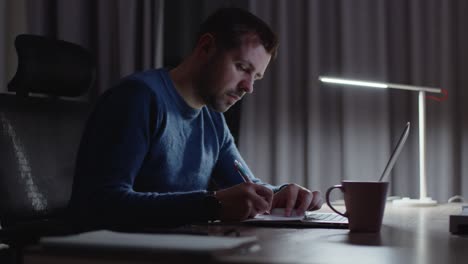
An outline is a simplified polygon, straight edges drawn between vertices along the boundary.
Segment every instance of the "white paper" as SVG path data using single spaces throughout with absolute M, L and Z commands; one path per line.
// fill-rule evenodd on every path
M 257 241 L 256 237 L 232 237 L 212 236 L 196 235 L 174 234 L 149 234 L 116 232 L 104 230 L 88 232 L 75 235 L 55 237 L 45 237 L 41 238 L 40 243 L 45 246 L 61 247 L 94 248 L 123 249 L 153 250 L 176 251 L 209 252 L 219 250 L 233 249 L 247 243 Z
M 293 210 L 291 216 L 285 216 L 284 212 L 284 208 L 276 208 L 272 210 L 270 214 L 266 214 L 258 215 L 253 218 L 245 220 L 244 222 L 248 222 L 269 221 L 300 221 L 304 219 L 304 214 L 298 215 L 296 211 L 297 210 Z

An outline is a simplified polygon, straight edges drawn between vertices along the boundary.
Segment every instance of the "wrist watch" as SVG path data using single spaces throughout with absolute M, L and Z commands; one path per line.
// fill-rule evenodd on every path
M 208 221 L 213 221 L 220 220 L 220 218 L 222 206 L 221 202 L 217 199 L 215 195 L 215 191 L 207 191 L 206 195 L 204 198 L 203 202 L 205 207 L 205 211 L 207 216 Z

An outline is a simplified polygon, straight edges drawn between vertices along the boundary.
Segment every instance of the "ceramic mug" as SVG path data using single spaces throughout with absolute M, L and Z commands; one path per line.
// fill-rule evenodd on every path
M 341 184 L 329 188 L 326 193 L 326 201 L 329 207 L 335 212 L 343 216 L 348 218 L 350 232 L 379 232 L 381 227 L 386 201 L 388 185 L 388 182 L 378 182 L 350 181 L 344 180 Z M 344 199 L 346 212 L 342 213 L 337 210 L 331 205 L 329 197 L 332 190 L 339 189 L 344 193 Z

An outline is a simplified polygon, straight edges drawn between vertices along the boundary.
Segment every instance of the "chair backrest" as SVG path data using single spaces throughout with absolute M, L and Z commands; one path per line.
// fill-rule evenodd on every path
M 18 69 L 15 76 L 8 85 L 9 90 L 17 93 L 0 94 L 0 223 L 4 231 L 25 231 L 19 237 L 47 233 L 47 230 L 31 230 L 43 227 L 49 220 L 60 216 L 67 205 L 70 197 L 73 178 L 75 160 L 81 136 L 90 107 L 88 101 L 69 97 L 81 96 L 93 85 L 95 73 L 95 65 L 91 55 L 80 46 L 60 40 L 54 40 L 39 36 L 21 35 L 16 38 L 15 44 L 18 55 Z
M 85 49 L 79 45 L 61 40 L 52 39 L 41 36 L 23 34 L 18 36 L 15 41 L 15 45 L 18 56 L 18 67 L 15 75 L 8 85 L 9 90 L 23 96 L 29 93 L 40 93 L 50 95 L 73 97 L 79 97 L 86 93 L 93 84 L 95 77 L 95 64 L 92 55 Z

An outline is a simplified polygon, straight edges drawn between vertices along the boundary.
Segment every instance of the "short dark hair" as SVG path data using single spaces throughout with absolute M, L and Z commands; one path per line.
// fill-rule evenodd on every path
M 245 34 L 250 33 L 254 33 L 258 35 L 267 52 L 272 55 L 272 59 L 276 57 L 278 42 L 278 37 L 264 21 L 246 10 L 239 8 L 220 8 L 211 15 L 201 24 L 200 29 L 197 35 L 198 40 L 204 33 L 210 33 L 214 35 L 217 44 L 226 49 L 231 49 L 239 47 L 241 43 L 241 37 Z

